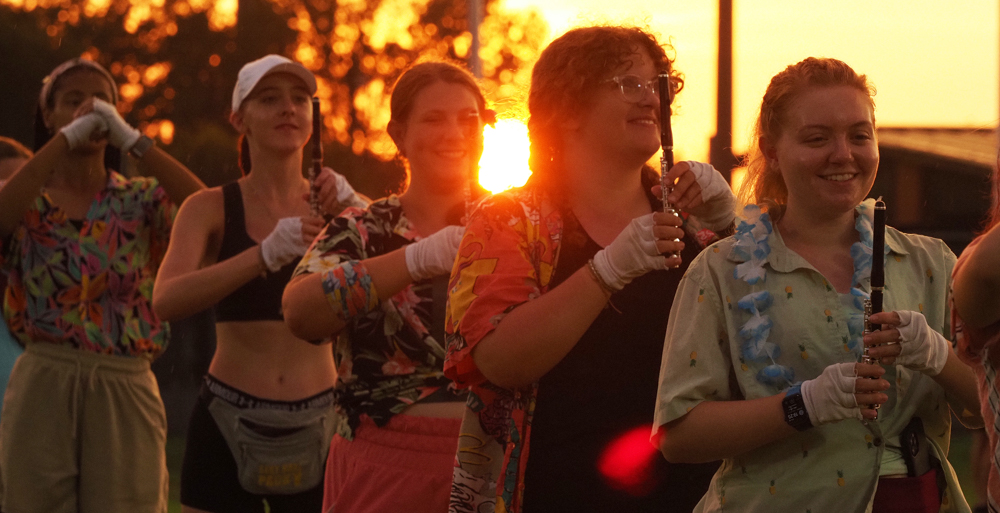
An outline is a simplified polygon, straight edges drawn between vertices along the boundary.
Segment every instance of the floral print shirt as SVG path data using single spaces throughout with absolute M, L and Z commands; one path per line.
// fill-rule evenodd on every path
M 151 301 L 155 273 L 166 249 L 176 208 L 154 178 L 128 178 L 110 170 L 106 188 L 97 194 L 83 220 L 70 220 L 43 190 L 26 213 L 21 224 L 10 237 L 0 243 L 0 266 L 10 274 L 4 297 L 4 316 L 11 331 L 21 343 L 42 342 L 68 345 L 81 350 L 111 355 L 156 358 L 167 346 L 169 326 L 152 312 Z
M 411 284 L 368 314 L 349 319 L 343 334 L 335 342 L 334 356 L 338 367 L 337 404 L 340 415 L 337 433 L 350 440 L 363 415 L 367 415 L 379 426 L 383 426 L 395 415 L 416 402 L 451 402 L 464 400 L 464 393 L 457 392 L 442 370 L 445 352 L 442 340 L 431 333 L 434 313 L 434 279 Z M 326 226 L 306 253 L 293 275 L 323 273 L 349 260 L 362 260 L 394 251 L 420 239 L 406 217 L 396 195 L 372 203 L 367 209 L 349 207 Z M 442 302 L 445 283 L 441 277 Z
M 670 315 L 662 359 L 659 392 L 655 408 L 654 436 L 663 425 L 684 416 L 702 401 L 735 401 L 769 397 L 787 390 L 759 377 L 767 364 L 787 367 L 795 382 L 816 378 L 830 364 L 857 361 L 860 354 L 840 295 L 814 267 L 786 246 L 776 226 L 765 240 L 771 251 L 764 264 L 765 278 L 753 286 L 733 272 L 750 258 L 737 248 L 735 236 L 712 245 L 692 262 L 676 293 Z M 935 456 L 941 461 L 948 485 L 941 511 L 970 511 L 947 458 L 951 429 L 951 412 L 944 390 L 930 377 L 897 365 L 887 366 L 884 378 L 893 385 L 875 423 L 848 420 L 817 426 L 734 457 L 726 458 L 695 511 L 702 512 L 863 512 L 870 509 L 887 447 L 915 415 L 921 418 Z M 948 284 L 955 257 L 942 241 L 886 228 L 884 311 L 907 310 L 922 312 L 933 330 L 949 333 Z M 740 331 L 753 314 L 737 302 L 756 289 L 766 290 L 774 300 L 766 310 L 773 321 L 767 340 L 777 347 L 769 353 L 772 360 L 747 358 Z M 854 285 L 870 292 L 870 277 Z
M 1000 511 L 1000 461 L 997 457 L 998 435 L 1000 428 L 1000 381 L 996 377 L 1000 369 L 1000 321 L 980 329 L 966 326 L 952 303 L 952 333 L 957 346 L 957 355 L 975 371 L 981 401 L 981 410 L 982 416 L 987 425 L 986 433 L 989 446 L 990 462 L 986 494 L 986 500 L 990 511 Z M 982 238 L 977 238 L 968 245 L 954 268 L 953 275 L 957 275 L 967 260 L 967 256 Z
M 462 241 L 449 286 L 449 308 L 445 327 L 448 350 L 445 373 L 459 385 L 470 389 L 460 434 L 449 509 L 453 513 L 492 511 L 500 513 L 521 511 L 524 483 L 538 383 L 523 389 L 508 389 L 490 383 L 476 367 L 471 354 L 476 344 L 496 328 L 504 316 L 520 305 L 539 297 L 548 291 L 554 276 L 560 247 L 565 234 L 562 215 L 545 194 L 530 182 L 525 187 L 504 192 L 485 199 L 472 215 Z M 697 220 L 692 217 L 685 219 L 685 230 L 699 243 L 718 239 L 713 232 L 699 228 Z

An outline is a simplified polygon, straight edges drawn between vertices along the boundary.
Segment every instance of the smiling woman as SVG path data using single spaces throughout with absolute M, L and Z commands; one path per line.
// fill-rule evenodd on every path
M 839 60 L 810 58 L 786 68 L 772 79 L 761 105 L 743 198 L 751 200 L 733 238 L 719 242 L 692 262 L 671 308 L 661 367 L 655 422 L 661 450 L 668 460 L 694 462 L 722 458 L 725 462 L 695 511 L 821 511 L 928 512 L 969 510 L 947 457 L 951 430 L 951 410 L 970 425 L 979 424 L 976 387 L 971 370 L 959 361 L 941 332 L 948 331 L 948 279 L 956 258 L 942 241 L 885 228 L 885 251 L 873 255 L 873 201 L 863 201 L 874 181 L 879 157 L 875 136 L 873 93 L 866 78 Z M 885 311 L 866 319 L 861 302 L 872 289 L 872 266 L 884 259 Z M 858 362 L 863 353 L 877 363 Z
M 283 296 L 287 324 L 302 338 L 336 341 L 338 426 L 328 457 L 323 511 L 346 513 L 399 511 L 435 513 L 446 510 L 464 395 L 458 393 L 443 374 L 443 328 L 448 277 L 463 230 L 460 226 L 472 172 L 481 158 L 483 124 L 494 121 L 475 79 L 463 68 L 447 62 L 430 61 L 417 63 L 400 75 L 391 93 L 388 131 L 406 165 L 409 180 L 405 192 L 375 201 L 367 209 L 351 208 L 329 223 L 304 257 Z

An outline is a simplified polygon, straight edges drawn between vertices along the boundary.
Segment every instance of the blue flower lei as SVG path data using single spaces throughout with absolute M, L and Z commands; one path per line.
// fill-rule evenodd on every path
M 795 382 L 794 370 L 777 362 L 781 354 L 780 347 L 767 339 L 774 323 L 765 312 L 773 303 L 773 298 L 767 290 L 754 290 L 737 301 L 737 306 L 751 316 L 738 332 L 743 341 L 741 353 L 744 360 L 759 363 L 768 363 L 755 375 L 758 382 L 783 390 Z M 773 232 L 773 225 L 768 214 L 755 205 L 748 205 L 743 212 L 743 216 L 733 236 L 735 241 L 733 248 L 734 255 L 744 261 L 735 267 L 733 274 L 735 279 L 744 281 L 756 289 L 756 285 L 766 280 L 766 264 L 771 250 L 767 240 Z M 846 344 L 859 359 L 862 353 L 863 317 L 863 301 L 870 295 L 857 286 L 870 277 L 872 262 L 872 220 L 874 200 L 867 200 L 855 208 L 858 213 L 855 224 L 860 240 L 850 247 L 854 270 L 851 293 L 856 312 L 852 312 L 848 319 L 849 339 Z

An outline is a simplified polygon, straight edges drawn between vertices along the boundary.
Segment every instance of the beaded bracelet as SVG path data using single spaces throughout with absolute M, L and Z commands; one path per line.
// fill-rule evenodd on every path
M 588 260 L 588 266 L 591 274 L 594 279 L 603 291 L 609 297 L 615 292 L 603 279 L 597 269 L 593 259 Z
M 325 296 L 333 309 L 341 313 L 342 317 L 346 319 L 367 314 L 377 308 L 379 304 L 379 297 L 367 269 L 359 260 L 349 260 L 326 272 L 323 276 L 322 283 Z

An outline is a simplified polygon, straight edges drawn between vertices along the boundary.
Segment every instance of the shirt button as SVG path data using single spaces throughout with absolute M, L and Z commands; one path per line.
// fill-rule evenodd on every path
M 876 446 L 877 447 L 882 445 L 883 441 L 884 440 L 880 437 L 876 437 L 873 442 L 874 446 Z

